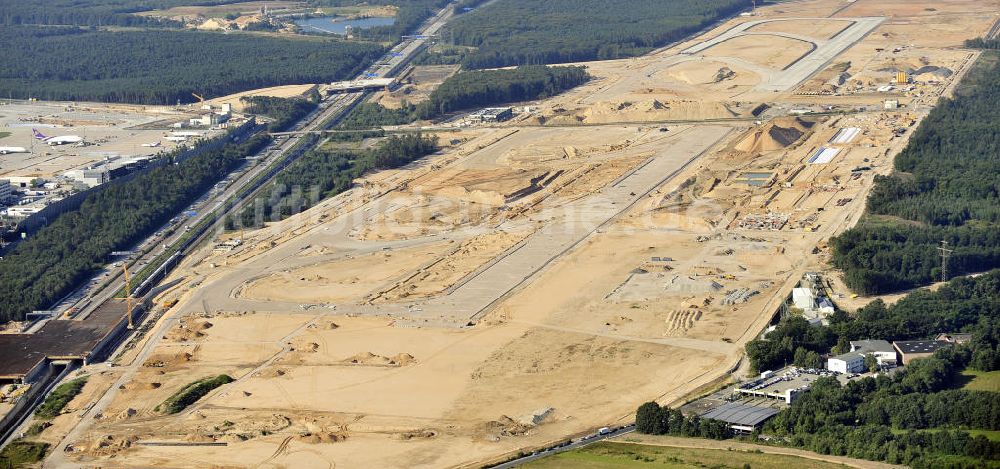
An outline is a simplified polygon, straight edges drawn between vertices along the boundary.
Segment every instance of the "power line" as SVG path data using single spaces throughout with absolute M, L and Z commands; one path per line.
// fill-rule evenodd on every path
M 948 261 L 953 251 L 953 249 L 948 248 L 949 244 L 946 240 L 942 240 L 940 245 L 936 250 L 940 251 L 941 261 L 941 281 L 944 282 L 948 280 Z

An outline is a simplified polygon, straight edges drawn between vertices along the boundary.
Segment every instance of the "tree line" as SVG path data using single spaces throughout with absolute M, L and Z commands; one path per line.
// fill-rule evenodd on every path
M 226 220 L 226 229 L 233 230 L 239 228 L 257 228 L 269 221 L 278 221 L 308 209 L 323 200 L 343 192 L 352 187 L 354 179 L 372 171 L 400 167 L 438 150 L 437 137 L 426 137 L 418 133 L 389 137 L 371 149 L 359 151 L 336 149 L 325 149 L 319 146 L 310 150 L 284 170 L 275 179 L 272 190 L 254 200 L 245 210 Z
M 860 294 L 879 294 L 913 287 L 935 281 L 941 277 L 941 262 L 937 246 L 946 240 L 953 252 L 949 260 L 948 275 L 953 276 L 1000 267 L 1000 172 L 996 171 L 1000 164 L 1000 109 L 995 104 L 1000 98 L 1000 60 L 996 54 L 984 54 L 977 65 L 964 80 L 953 99 L 942 99 L 914 132 L 907 146 L 895 159 L 893 175 L 877 177 L 868 202 L 867 213 L 856 227 L 833 239 L 833 264 L 844 271 L 847 285 Z
M 754 371 L 774 370 L 790 364 L 811 368 L 818 368 L 817 363 L 826 363 L 819 356 L 829 353 L 838 354 L 849 351 L 849 341 L 870 339 L 911 340 L 933 337 L 942 332 L 972 332 L 970 367 L 983 371 L 1000 370 L 1000 354 L 997 349 L 1000 342 L 1000 320 L 995 313 L 1000 310 L 1000 271 L 994 271 L 974 278 L 957 278 L 935 291 L 919 291 L 912 293 L 890 306 L 879 300 L 873 301 L 851 316 L 839 310 L 829 317 L 830 327 L 812 327 L 803 317 L 792 315 L 782 319 L 765 338 L 752 340 L 746 346 L 747 357 Z
M 241 144 L 228 144 L 217 150 L 205 152 L 177 164 L 166 164 L 123 183 L 108 182 L 107 187 L 89 196 L 78 210 L 65 213 L 19 244 L 0 261 L 0 321 L 21 320 L 27 312 L 47 309 L 56 301 L 69 293 L 107 263 L 111 252 L 127 249 L 156 230 L 239 165 L 244 157 L 264 147 L 269 140 L 259 135 Z
M 643 404 L 637 409 L 635 422 L 637 432 L 655 435 L 668 435 L 690 437 L 701 437 L 715 439 L 724 439 L 730 437 L 732 433 L 727 424 L 721 421 L 709 419 L 703 419 L 697 416 L 684 416 L 680 410 L 658 405 L 656 402 L 648 402 Z
M 476 47 L 461 62 L 467 68 L 490 68 L 514 65 L 548 64 L 610 59 L 638 56 L 683 38 L 717 21 L 731 16 L 748 7 L 746 3 L 736 0 L 629 0 L 610 2 L 603 0 L 505 0 L 483 6 L 452 21 L 441 36 L 457 45 Z
M 406 103 L 397 109 L 388 109 L 376 103 L 366 103 L 355 108 L 342 122 L 340 127 L 350 129 L 369 128 L 386 125 L 401 125 L 419 119 L 433 119 L 457 111 L 550 97 L 587 82 L 591 78 L 584 67 L 577 66 L 569 67 L 521 66 L 512 69 L 492 70 L 476 70 L 459 73 L 450 77 L 432 92 L 428 100 L 415 105 Z
M 327 38 L 280 38 L 244 33 L 225 34 L 210 32 L 158 30 L 98 31 L 73 27 L 63 28 L 24 26 L 0 27 L 0 42 L 5 46 L 6 58 L 0 72 L 0 97 L 115 102 L 167 105 L 194 101 L 193 92 L 208 98 L 263 87 L 292 84 L 331 82 L 355 76 L 385 51 L 380 45 Z
M 268 132 L 278 132 L 286 130 L 298 121 L 316 109 L 320 100 L 318 94 L 314 94 L 310 99 L 298 98 L 283 98 L 267 96 L 259 96 L 241 97 L 240 100 L 246 105 L 245 112 L 252 114 L 264 115 L 271 119 L 267 126 Z

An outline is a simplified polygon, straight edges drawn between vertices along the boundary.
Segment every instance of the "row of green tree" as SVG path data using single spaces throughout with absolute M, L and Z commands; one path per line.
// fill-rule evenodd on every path
M 981 49 L 1000 50 L 1000 39 L 996 38 L 992 39 L 978 38 L 967 40 L 965 43 L 966 47 L 971 48 Z
M 644 434 L 710 438 L 715 439 L 724 439 L 730 437 L 732 433 L 726 423 L 718 420 L 704 419 L 697 416 L 684 416 L 680 410 L 658 405 L 656 402 L 647 402 L 637 408 L 635 422 L 637 431 Z
M 584 67 L 577 66 L 569 67 L 521 66 L 512 69 L 492 70 L 477 70 L 459 73 L 447 79 L 431 93 L 429 99 L 416 105 L 405 103 L 399 109 L 388 109 L 376 103 L 365 103 L 354 109 L 341 123 L 341 128 L 371 128 L 386 125 L 400 125 L 419 119 L 433 119 L 456 111 L 515 102 L 547 98 L 587 82 L 591 78 Z
M 1000 442 L 992 441 L 981 435 L 973 437 L 964 429 L 996 429 L 1000 420 L 1000 393 L 948 389 L 955 381 L 956 375 L 969 364 L 972 354 L 966 347 L 940 349 L 934 357 L 915 361 L 890 377 L 885 375 L 857 380 L 842 385 L 833 377 L 818 378 L 807 392 L 766 424 L 762 432 L 778 437 L 787 444 L 824 454 L 840 455 L 907 465 L 918 468 L 965 467 L 995 467 L 1000 456 Z
M 113 251 L 127 249 L 156 230 L 239 165 L 244 157 L 257 151 L 268 143 L 267 137 L 255 137 L 241 144 L 228 144 L 217 150 L 205 152 L 177 164 L 166 164 L 123 183 L 109 183 L 107 187 L 89 196 L 78 210 L 65 213 L 18 245 L 0 261 L 0 322 L 22 319 L 27 312 L 47 309 L 56 301 L 69 293 L 97 270 L 104 267 Z
M 929 283 L 942 277 L 939 243 L 946 240 L 953 251 L 946 271 L 950 277 L 1000 267 L 1000 171 L 1000 108 L 994 104 L 1000 99 L 1000 60 L 996 54 L 984 54 L 975 68 L 963 81 L 954 99 L 943 99 L 914 132 L 907 146 L 895 159 L 895 171 L 891 176 L 877 177 L 868 202 L 868 212 L 859 224 L 833 240 L 833 264 L 845 272 L 846 284 L 860 294 L 879 294 Z
M 757 371 L 777 369 L 789 364 L 814 368 L 823 361 L 819 356 L 831 352 L 837 354 L 849 351 L 849 341 L 871 339 L 903 340 L 928 338 L 944 332 L 970 331 L 973 335 L 970 345 L 972 356 L 970 362 L 972 368 L 983 371 L 1000 370 L 1000 357 L 997 352 L 1000 341 L 1000 319 L 996 313 L 1000 308 L 1000 271 L 993 271 L 973 278 L 957 278 L 935 291 L 916 291 L 890 306 L 879 300 L 873 301 L 851 316 L 839 310 L 829 317 L 830 327 L 814 327 L 801 317 L 792 315 L 781 320 L 773 331 L 769 332 L 764 339 L 756 339 L 747 343 L 746 352 L 752 368 Z
M 272 189 L 256 199 L 236 217 L 227 218 L 226 228 L 230 230 L 241 228 L 256 228 L 269 221 L 277 221 L 302 212 L 323 200 L 351 188 L 354 179 L 372 171 L 400 167 L 436 151 L 438 147 L 436 137 L 426 137 L 417 133 L 400 136 L 391 136 L 370 149 L 359 151 L 335 149 L 313 148 L 276 176 Z
M 296 98 L 283 98 L 267 96 L 240 97 L 241 101 L 245 104 L 245 112 L 252 114 L 264 115 L 271 119 L 267 127 L 269 132 L 278 132 L 286 130 L 294 124 L 317 108 L 319 100 L 318 94 L 314 94 L 310 99 Z
M 747 3 L 737 0 L 624 0 L 611 2 L 604 0 L 504 0 L 483 6 L 454 20 L 442 36 L 455 44 L 478 48 L 464 57 L 462 64 L 468 68 L 488 68 L 515 65 L 564 63 L 636 56 L 681 39 L 717 21 L 731 16 L 748 7 Z
M 385 51 L 380 45 L 327 38 L 279 38 L 254 34 L 227 34 L 208 32 L 160 30 L 96 31 L 73 27 L 59 28 L 51 27 L 12 26 L 0 28 L 0 41 L 5 47 L 4 67 L 0 68 L 0 96 L 19 98 L 31 97 L 48 100 L 78 100 L 151 104 L 171 104 L 194 101 L 193 92 L 209 98 L 262 87 L 292 84 L 330 82 L 355 76 Z

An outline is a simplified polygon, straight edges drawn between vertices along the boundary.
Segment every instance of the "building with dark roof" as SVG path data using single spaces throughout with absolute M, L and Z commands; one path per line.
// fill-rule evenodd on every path
M 913 360 L 932 356 L 938 350 L 953 345 L 951 342 L 939 340 L 919 340 L 915 341 L 896 341 L 892 343 L 898 354 L 900 362 L 905 365 Z
M 752 432 L 767 420 L 775 415 L 779 412 L 778 408 L 754 406 L 734 402 L 730 402 L 714 408 L 702 414 L 701 417 L 704 418 L 726 422 L 734 430 L 740 432 Z
M 939 334 L 936 340 L 949 342 L 959 344 L 963 344 L 968 342 L 972 340 L 972 333 L 943 333 Z

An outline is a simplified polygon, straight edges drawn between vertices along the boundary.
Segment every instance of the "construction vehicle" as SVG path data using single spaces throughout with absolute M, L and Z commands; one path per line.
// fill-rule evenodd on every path
M 204 103 L 205 99 L 204 97 L 198 94 L 191 92 L 192 96 L 193 96 L 199 100 L 199 103 Z
M 125 286 L 124 297 L 116 298 L 114 299 L 125 300 L 126 302 L 126 315 L 128 324 L 127 327 L 129 331 L 134 329 L 133 319 L 134 301 L 135 299 L 132 295 L 130 279 L 127 264 L 123 264 L 124 277 L 125 281 Z

